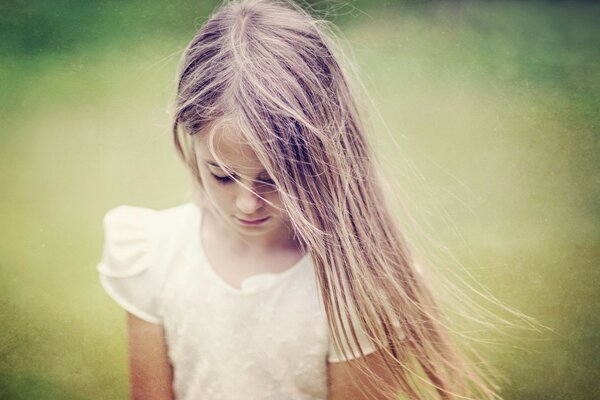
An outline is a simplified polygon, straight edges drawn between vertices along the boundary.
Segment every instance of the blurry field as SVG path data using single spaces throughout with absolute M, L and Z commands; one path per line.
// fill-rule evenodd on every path
M 587 2 L 433 2 L 405 5 L 386 2 L 377 7 L 358 4 L 364 12 L 352 12 L 339 19 L 363 80 L 381 117 L 368 115 L 385 162 L 410 200 L 406 205 L 448 249 L 466 269 L 496 297 L 554 330 L 537 333 L 516 331 L 500 338 L 503 344 L 481 348 L 509 380 L 502 392 L 507 400 L 600 399 L 600 272 L 599 71 L 600 52 L 598 48 L 600 6 Z M 164 208 L 187 200 L 186 176 L 170 143 L 168 107 L 173 95 L 176 67 L 181 51 L 210 7 L 188 3 L 163 5 L 145 2 L 49 3 L 35 7 L 8 3 L 1 6 L 0 132 L 0 225 L 0 399 L 124 399 L 128 395 L 123 312 L 100 289 L 95 268 L 102 246 L 102 214 L 119 203 Z M 401 149 L 405 159 L 390 144 L 393 139 Z

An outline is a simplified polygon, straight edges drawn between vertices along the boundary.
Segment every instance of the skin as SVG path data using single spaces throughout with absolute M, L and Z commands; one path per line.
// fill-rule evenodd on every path
M 211 151 L 201 131 L 194 144 L 207 203 L 204 210 L 203 226 L 199 227 L 206 255 L 218 275 L 231 286 L 238 288 L 245 277 L 264 272 L 280 272 L 292 266 L 303 256 L 291 231 L 289 222 L 281 211 L 282 203 L 278 193 L 250 146 L 242 142 L 241 136 L 233 130 L 225 128 L 215 131 L 214 141 L 215 155 Z M 168 356 L 163 326 L 148 323 L 128 313 L 128 333 L 131 387 L 132 399 L 139 400 L 157 399 L 174 400 L 172 389 L 173 372 Z M 368 377 L 357 372 L 359 378 L 350 375 L 351 370 L 356 368 L 355 362 L 328 363 L 329 400 L 366 399 L 360 387 L 367 390 L 371 399 L 385 399 L 377 396 L 376 388 L 370 386 Z M 244 226 L 238 219 L 252 220 L 261 219 L 266 217 L 268 221 L 258 226 Z M 375 371 L 383 372 L 371 354 L 365 358 Z M 244 269 L 240 272 L 239 265 L 244 265 Z M 218 161 L 222 161 L 224 165 L 220 167 Z
M 167 346 L 162 326 L 144 321 L 128 313 L 128 324 L 130 364 L 131 398 L 135 400 L 175 400 L 172 388 L 173 371 L 167 353 Z M 369 377 L 359 370 L 355 361 L 351 360 L 346 362 L 328 363 L 327 371 L 328 375 L 328 400 L 388 400 L 392 398 L 382 394 Z M 375 353 L 364 356 L 366 365 L 376 374 L 386 382 L 393 382 L 388 372 L 383 368 Z
M 241 136 L 237 131 L 225 128 L 215 130 L 214 141 L 215 154 L 212 153 L 206 137 L 207 133 L 201 132 L 196 136 L 194 144 L 198 162 L 198 168 L 202 181 L 206 200 L 203 212 L 201 235 L 204 252 L 212 268 L 224 281 L 234 288 L 239 289 L 243 280 L 252 275 L 263 273 L 279 273 L 295 265 L 304 255 L 295 239 L 286 215 L 282 210 L 283 206 L 278 191 L 250 146 L 244 143 Z M 244 225 L 239 220 L 254 220 L 268 218 L 263 224 L 250 226 Z M 219 161 L 225 164 L 220 166 Z
M 209 213 L 212 221 L 217 222 L 223 238 L 243 252 L 263 254 L 275 252 L 283 248 L 297 247 L 286 214 L 282 209 L 283 205 L 279 194 L 273 182 L 264 169 L 253 150 L 243 139 L 237 130 L 226 127 L 215 128 L 212 138 L 214 154 L 211 150 L 208 131 L 212 128 L 209 127 L 194 136 L 194 146 L 198 161 L 198 169 L 202 180 L 207 202 L 205 211 Z M 259 226 L 245 226 L 239 223 L 239 219 L 250 220 L 260 219 L 268 216 L 267 221 Z
M 162 326 L 144 321 L 127 312 L 127 322 L 131 399 L 138 400 L 175 400 L 172 388 L 173 372 L 167 353 L 167 347 L 164 332 Z
M 328 363 L 328 400 L 398 400 L 399 396 L 392 396 L 382 393 L 381 388 L 374 383 L 372 378 L 360 369 L 354 359 L 346 362 Z M 364 356 L 364 362 L 372 372 L 385 382 L 387 386 L 393 387 L 392 382 L 394 382 L 393 378 L 389 372 L 381 362 L 381 356 L 375 352 Z

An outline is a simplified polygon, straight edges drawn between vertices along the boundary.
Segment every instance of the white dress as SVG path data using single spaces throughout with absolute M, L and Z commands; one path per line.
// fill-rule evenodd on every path
M 105 241 L 102 259 L 98 266 L 101 283 L 108 294 L 127 311 L 149 322 L 163 325 L 174 374 L 173 389 L 178 400 L 238 400 L 327 399 L 327 362 L 345 361 L 333 346 L 329 336 L 325 314 L 318 290 L 310 256 L 306 256 L 283 273 L 254 275 L 244 280 L 239 290 L 230 286 L 212 269 L 203 253 L 199 230 L 202 214 L 195 204 L 187 203 L 179 206 L 159 211 L 142 207 L 120 206 L 109 211 L 104 218 Z M 376 346 L 356 328 L 364 354 L 372 353 Z M 346 349 L 358 350 L 345 344 Z

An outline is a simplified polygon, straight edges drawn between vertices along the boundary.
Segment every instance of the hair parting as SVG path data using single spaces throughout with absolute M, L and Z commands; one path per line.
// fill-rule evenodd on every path
M 375 155 L 367 140 L 350 82 L 335 56 L 331 28 L 326 21 L 315 18 L 293 2 L 284 0 L 241 0 L 224 2 L 200 29 L 186 49 L 180 70 L 172 131 L 176 148 L 190 172 L 200 196 L 203 187 L 192 140 L 207 140 L 211 131 L 221 124 L 235 126 L 252 147 L 280 193 L 284 209 L 304 247 L 311 255 L 332 338 L 343 355 L 349 356 L 341 342 L 350 342 L 360 349 L 356 332 L 360 328 L 382 351 L 374 353 L 396 381 L 387 390 L 393 399 L 398 389 L 409 399 L 499 399 L 494 382 L 479 365 L 480 359 L 456 344 L 450 327 L 428 285 L 425 272 L 418 265 L 408 239 L 403 235 L 385 198 L 381 176 L 375 165 Z M 359 358 L 358 362 L 380 388 L 385 385 Z M 348 323 L 353 312 L 358 316 L 360 327 Z

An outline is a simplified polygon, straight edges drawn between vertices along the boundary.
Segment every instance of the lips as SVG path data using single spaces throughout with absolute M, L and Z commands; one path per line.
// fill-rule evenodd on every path
M 248 224 L 257 224 L 262 222 L 268 219 L 270 217 L 263 217 L 265 218 L 261 218 L 252 220 L 247 220 L 239 218 L 238 219 L 240 222 Z

